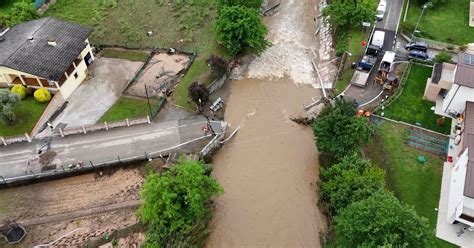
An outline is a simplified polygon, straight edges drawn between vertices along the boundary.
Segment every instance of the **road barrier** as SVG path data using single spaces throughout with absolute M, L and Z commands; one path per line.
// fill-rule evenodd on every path
M 84 126 L 80 127 L 68 128 L 63 128 L 65 129 L 58 128 L 58 133 L 54 133 L 50 136 L 45 138 L 57 137 L 58 136 L 64 137 L 72 135 L 85 134 L 89 132 L 103 131 L 104 130 L 106 131 L 110 129 L 123 127 L 127 127 L 146 124 L 150 124 L 151 120 L 149 116 L 143 118 L 129 119 L 113 122 L 108 123 L 106 122 L 100 124 Z M 0 142 L 1 140 L 0 146 L 5 146 L 17 143 L 29 142 L 33 141 L 26 132 L 24 135 L 20 135 L 5 137 L 0 137 Z

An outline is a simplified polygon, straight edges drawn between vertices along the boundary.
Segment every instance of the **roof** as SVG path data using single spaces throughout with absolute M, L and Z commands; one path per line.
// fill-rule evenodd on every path
M 474 61 L 471 62 L 470 58 L 474 56 L 474 55 L 469 54 L 465 53 L 460 53 L 459 56 L 458 60 L 458 64 L 455 75 L 455 83 L 464 86 L 472 88 L 474 88 Z
M 464 132 L 465 137 L 463 139 L 463 147 L 468 148 L 468 160 L 466 176 L 464 190 L 464 195 L 471 198 L 474 198 L 474 102 L 467 102 L 466 105 L 465 115 Z
M 13 27 L 3 35 L 3 39 L 0 43 L 0 65 L 7 67 L 54 81 L 58 81 L 76 58 L 77 58 L 86 46 L 85 40 L 91 35 L 92 29 L 88 28 L 52 17 L 48 17 L 22 23 Z M 55 41 L 56 45 L 49 45 L 47 41 Z
M 431 83 L 436 84 L 438 84 L 441 78 L 442 71 L 443 69 L 443 65 L 440 63 L 436 63 L 434 66 L 432 74 Z

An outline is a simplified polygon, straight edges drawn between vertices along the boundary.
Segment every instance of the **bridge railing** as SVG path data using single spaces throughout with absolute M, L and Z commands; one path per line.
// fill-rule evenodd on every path
M 49 137 L 55 137 L 59 136 L 64 137 L 72 135 L 85 134 L 92 132 L 107 130 L 117 128 L 123 127 L 127 127 L 151 123 L 151 120 L 149 116 L 141 118 L 127 119 L 108 123 L 106 122 L 98 124 L 92 125 L 88 125 L 80 127 L 66 128 L 62 129 L 60 128 L 58 129 L 59 133 L 54 133 Z M 26 132 L 25 134 L 5 137 L 0 137 L 0 146 L 6 146 L 17 143 L 29 142 L 33 141 Z

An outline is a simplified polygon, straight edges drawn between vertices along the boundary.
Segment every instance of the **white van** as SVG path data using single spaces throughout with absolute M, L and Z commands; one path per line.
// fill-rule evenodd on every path
M 376 30 L 373 35 L 372 39 L 371 44 L 372 45 L 379 47 L 379 49 L 382 49 L 383 47 L 385 36 L 385 32 L 380 30 Z
M 385 0 L 381 0 L 377 8 L 376 13 L 376 19 L 379 21 L 383 19 L 386 9 L 387 4 Z

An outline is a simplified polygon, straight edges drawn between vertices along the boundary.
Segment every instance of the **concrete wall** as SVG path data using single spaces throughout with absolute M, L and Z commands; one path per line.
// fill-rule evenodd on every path
M 451 178 L 449 190 L 449 197 L 447 215 L 447 221 L 452 224 L 456 218 L 462 213 L 463 202 L 464 196 L 464 187 L 467 169 L 468 159 L 468 150 L 467 148 L 459 158 L 456 163 L 451 170 Z
M 425 99 L 430 101 L 435 102 L 438 96 L 441 89 L 437 84 L 432 84 L 431 82 L 431 78 L 428 78 L 424 93 L 424 97 Z

